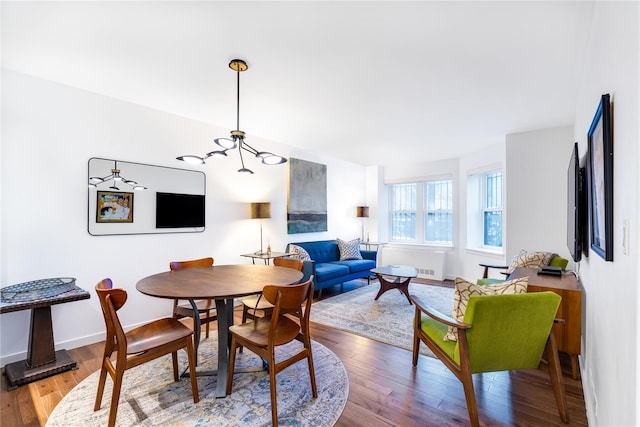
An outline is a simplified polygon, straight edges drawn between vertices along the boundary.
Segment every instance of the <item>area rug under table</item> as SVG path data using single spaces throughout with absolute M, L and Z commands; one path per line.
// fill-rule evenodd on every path
M 197 426 L 271 426 L 270 384 L 267 371 L 238 373 L 234 376 L 233 393 L 225 398 L 215 398 L 216 376 L 198 377 L 200 400 L 198 404 L 193 403 L 190 380 L 185 377 L 174 383 L 170 355 L 125 371 L 116 425 L 121 426 L 158 426 L 162 425 Z M 319 343 L 313 342 L 312 346 L 318 393 L 318 398 L 312 398 L 307 361 L 301 360 L 276 375 L 279 425 L 304 426 L 331 426 L 335 424 L 345 407 L 349 392 L 349 382 L 345 367 L 335 354 Z M 54 410 L 48 420 L 46 426 L 98 426 L 107 425 L 112 386 L 112 382 L 108 376 L 101 409 L 93 412 L 99 374 L 97 370 L 67 394 Z M 217 340 L 213 337 L 200 342 L 198 371 L 215 369 L 217 357 Z M 261 367 L 262 363 L 260 358 L 246 349 L 236 357 L 236 369 Z M 276 359 L 295 350 L 301 344 L 296 341 L 277 349 Z M 182 349 L 179 353 L 180 366 L 187 367 L 186 354 Z
M 413 342 L 413 335 L 412 324 L 415 314 L 415 306 L 410 304 L 405 296 L 399 290 L 393 289 L 386 292 L 376 301 L 374 299 L 380 288 L 379 282 L 372 284 L 322 300 L 313 304 L 310 317 L 311 321 L 349 332 L 408 350 L 412 350 Z M 409 294 L 419 296 L 423 302 L 449 316 L 452 312 L 454 296 L 454 289 L 446 287 L 415 283 L 409 283 Z M 433 355 L 426 345 L 420 345 L 420 353 L 432 357 Z

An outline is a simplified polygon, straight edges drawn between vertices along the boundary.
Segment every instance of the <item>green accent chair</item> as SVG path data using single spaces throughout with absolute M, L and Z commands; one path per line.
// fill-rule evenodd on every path
M 501 265 L 487 264 L 481 263 L 480 266 L 484 268 L 482 278 L 478 279 L 476 283 L 478 285 L 489 285 L 494 284 L 501 283 L 505 281 L 505 279 L 488 278 L 490 268 L 496 269 L 507 270 L 510 266 Z M 552 257 L 548 265 L 550 266 L 559 267 L 564 271 L 568 264 L 568 260 L 562 257 L 555 255 L 557 256 Z M 506 276 L 510 273 L 504 271 L 500 273 Z
M 552 292 L 537 292 L 533 293 L 475 296 L 470 298 L 462 322 L 445 315 L 423 303 L 418 297 L 412 295 L 411 299 L 416 307 L 414 323 L 413 358 L 413 365 L 417 367 L 420 342 L 424 342 L 427 346 L 463 384 L 471 425 L 480 426 L 473 384 L 472 374 L 478 373 L 535 368 L 539 367 L 544 352 L 547 363 L 551 382 L 560 416 L 565 423 L 569 421 L 566 400 L 557 348 L 552 328 L 561 297 Z M 458 341 L 445 341 L 443 338 L 450 326 L 457 328 Z M 491 424 L 489 419 L 485 424 Z

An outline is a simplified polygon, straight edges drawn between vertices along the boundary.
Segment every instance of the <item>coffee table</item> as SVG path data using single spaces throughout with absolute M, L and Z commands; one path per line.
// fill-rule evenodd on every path
M 406 265 L 389 265 L 372 269 L 371 272 L 376 275 L 380 283 L 380 289 L 374 300 L 378 300 L 379 297 L 387 291 L 391 289 L 397 289 L 405 295 L 410 304 L 412 304 L 408 292 L 408 286 L 411 279 L 417 277 L 417 271 L 414 267 Z M 389 277 L 393 280 L 388 280 Z

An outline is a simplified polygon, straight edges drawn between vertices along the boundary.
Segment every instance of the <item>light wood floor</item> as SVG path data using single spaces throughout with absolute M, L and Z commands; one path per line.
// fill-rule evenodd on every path
M 350 383 L 349 401 L 336 426 L 469 426 L 467 409 L 461 383 L 436 359 L 420 356 L 418 367 L 414 369 L 411 362 L 411 352 L 314 323 L 311 328 L 313 338 L 333 351 L 343 362 L 348 372 Z M 530 370 L 476 375 L 474 380 L 481 424 L 488 426 L 587 426 L 586 413 L 581 381 L 571 379 L 569 358 L 562 356 L 564 379 L 571 423 L 565 424 L 560 420 L 547 373 L 542 370 Z M 68 351 L 79 364 L 79 369 L 66 372 L 8 391 L 6 379 L 2 379 L 0 393 L 0 423 L 3 427 L 18 426 L 44 426 L 50 413 L 63 396 L 90 374 L 99 369 L 104 343 L 96 343 Z M 323 299 L 341 291 L 339 286 L 323 292 Z M 362 284 L 344 287 L 348 291 Z

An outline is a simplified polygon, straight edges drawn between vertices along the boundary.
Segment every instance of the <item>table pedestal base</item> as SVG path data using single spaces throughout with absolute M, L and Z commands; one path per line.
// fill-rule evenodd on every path
M 378 300 L 381 295 L 387 291 L 393 289 L 397 289 L 406 296 L 409 303 L 412 304 L 412 303 L 409 297 L 408 288 L 409 283 L 412 278 L 402 278 L 398 277 L 391 281 L 386 280 L 381 274 L 376 274 L 380 284 L 380 289 L 374 300 Z
M 12 390 L 21 385 L 69 370 L 74 370 L 78 368 L 76 363 L 69 355 L 66 350 L 59 350 L 55 352 L 55 361 L 33 368 L 28 368 L 26 360 L 12 363 L 5 366 L 4 372 L 9 382 L 8 390 Z

